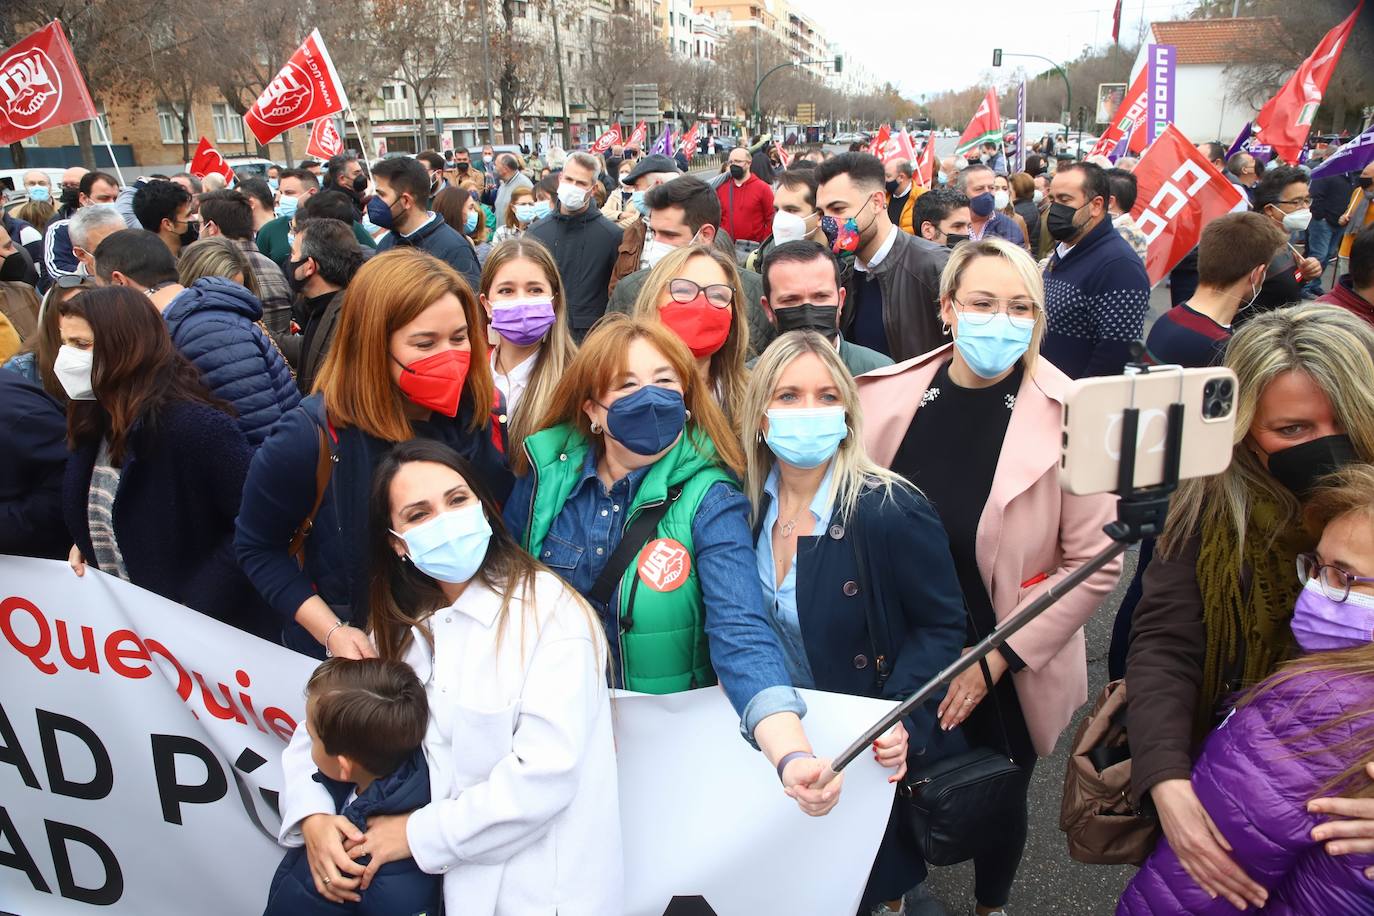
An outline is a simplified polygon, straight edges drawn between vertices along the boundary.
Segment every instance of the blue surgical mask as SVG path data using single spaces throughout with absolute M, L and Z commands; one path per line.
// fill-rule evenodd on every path
M 515 216 L 519 222 L 528 224 L 536 218 L 535 214 L 536 208 L 536 204 L 531 203 L 527 204 L 517 204 L 514 209 Z
M 551 201 L 544 200 L 536 202 L 533 206 L 534 219 L 541 219 L 551 214 L 553 209 Z
M 280 218 L 282 217 L 289 218 L 295 215 L 299 201 L 296 196 L 282 196 L 279 199 L 274 210 L 275 215 Z
M 646 191 L 641 190 L 636 190 L 631 194 L 630 202 L 641 215 L 643 217 L 647 219 L 650 213 L 650 209 L 645 200 Z
M 267 182 L 271 191 L 275 193 L 279 188 L 279 179 L 272 178 L 268 178 Z
M 994 195 L 990 192 L 986 192 L 970 198 L 970 208 L 973 214 L 981 218 L 989 217 L 996 208 Z
M 1006 313 L 998 313 L 982 324 L 972 324 L 961 312 L 957 318 L 955 346 L 973 372 L 983 379 L 995 378 L 1005 372 L 1027 351 L 1034 328 L 1034 319 L 1011 319 Z
M 686 410 L 682 394 L 675 390 L 655 385 L 646 385 L 605 407 L 607 414 L 606 426 L 608 434 L 625 447 L 636 454 L 644 456 L 655 455 L 668 449 L 682 433 L 685 426 Z
M 366 213 L 375 226 L 390 230 L 394 225 L 394 214 L 390 206 L 378 196 L 374 196 L 368 200 Z
M 471 235 L 476 231 L 478 223 L 478 213 L 474 210 L 469 212 L 465 218 L 464 225 L 464 234 Z
M 50 200 L 51 192 L 47 186 L 39 185 L 28 188 L 29 200 L 36 202 L 44 202 Z
M 492 533 L 484 508 L 479 502 L 473 505 L 445 512 L 402 533 L 391 531 L 406 543 L 409 560 L 421 572 L 439 581 L 454 584 L 467 582 L 476 574 L 486 556 Z
M 829 461 L 848 432 L 844 407 L 837 406 L 817 408 L 784 408 L 767 410 L 768 428 L 765 438 L 767 444 L 777 458 L 794 467 L 808 469 L 815 468 Z

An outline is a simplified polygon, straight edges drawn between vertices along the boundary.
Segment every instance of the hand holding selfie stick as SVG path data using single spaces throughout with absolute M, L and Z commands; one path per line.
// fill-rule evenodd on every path
M 970 669 L 1064 596 L 1123 553 L 1130 545 L 1148 537 L 1158 536 L 1162 531 L 1170 496 L 1178 485 L 1185 405 L 1179 400 L 1168 406 L 1162 483 L 1137 489 L 1134 485 L 1140 411 L 1134 404 L 1134 388 L 1131 405 L 1123 410 L 1121 426 L 1121 445 L 1117 484 L 1117 518 L 1103 529 L 1114 542 L 1053 586 L 1031 604 L 954 661 L 858 737 L 843 753 L 835 757 L 816 785 L 825 786 L 875 740 L 964 671 Z M 1135 361 L 1126 367 L 1126 375 L 1133 377 L 1168 370 L 1182 372 L 1178 366 L 1151 367 Z M 1139 360 L 1142 349 L 1138 343 L 1133 345 L 1133 356 Z

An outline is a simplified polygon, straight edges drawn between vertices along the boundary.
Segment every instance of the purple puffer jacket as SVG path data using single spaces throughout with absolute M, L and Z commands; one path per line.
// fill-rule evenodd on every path
M 1374 854 L 1331 856 L 1310 837 L 1311 830 L 1325 819 L 1306 812 L 1306 803 L 1360 756 L 1369 757 L 1371 747 L 1352 749 L 1347 741 L 1360 730 L 1374 724 L 1374 673 L 1338 676 L 1327 673 L 1306 673 L 1290 680 L 1232 715 L 1210 735 L 1190 777 L 1199 799 L 1233 849 L 1233 859 L 1270 892 L 1264 912 L 1286 916 L 1371 916 L 1374 912 L 1374 881 L 1363 877 L 1363 870 L 1374 863 Z M 1213 900 L 1187 875 L 1167 840 L 1163 839 L 1124 892 L 1116 910 L 1117 916 L 1167 916 L 1171 914 L 1234 914 L 1238 912 L 1224 897 Z M 1312 737 L 1311 731 L 1356 710 L 1368 714 Z

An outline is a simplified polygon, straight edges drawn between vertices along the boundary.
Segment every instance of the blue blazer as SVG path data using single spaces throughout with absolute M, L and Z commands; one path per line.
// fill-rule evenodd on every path
M 361 892 L 361 901 L 353 904 L 334 904 L 317 894 L 304 847 L 297 847 L 287 852 L 273 878 L 264 916 L 319 916 L 349 914 L 356 916 L 439 916 L 442 876 L 423 873 L 413 858 L 388 863 L 380 868 L 366 891 Z M 337 812 L 346 817 L 360 830 L 367 831 L 367 817 L 388 814 L 404 814 L 428 804 L 431 798 L 428 770 L 422 750 L 417 749 L 407 761 L 390 774 L 375 781 L 350 803 L 344 804 L 355 785 L 336 781 L 317 773 L 314 778 L 325 786 L 334 798 Z

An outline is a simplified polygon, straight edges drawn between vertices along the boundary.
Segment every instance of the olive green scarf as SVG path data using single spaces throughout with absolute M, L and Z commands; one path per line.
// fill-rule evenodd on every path
M 1199 735 L 1205 735 L 1214 723 L 1214 714 L 1229 691 L 1252 686 L 1273 672 L 1292 653 L 1294 645 L 1290 624 L 1296 598 L 1301 590 L 1295 570 L 1296 555 L 1312 549 L 1316 541 L 1298 522 L 1280 527 L 1278 507 L 1268 501 L 1252 504 L 1242 550 L 1229 520 L 1203 524 L 1196 574 L 1202 600 L 1206 640 L 1206 653 L 1196 723 Z M 1242 655 L 1241 684 L 1226 684 L 1226 675 L 1235 669 L 1238 654 Z M 1242 584 L 1243 573 L 1248 573 L 1248 588 Z

